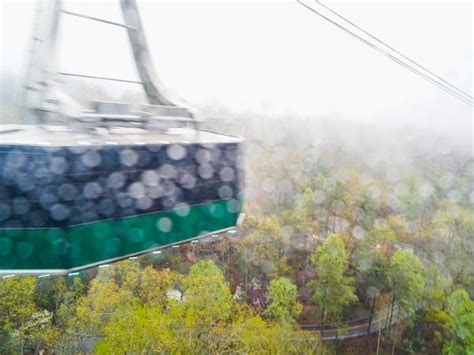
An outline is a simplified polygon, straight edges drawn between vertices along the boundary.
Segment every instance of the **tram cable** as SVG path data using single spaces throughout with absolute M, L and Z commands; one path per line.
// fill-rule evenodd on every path
M 474 97 L 465 92 L 449 82 L 431 71 L 399 51 L 380 39 L 376 37 L 353 22 L 348 19 L 317 0 L 316 3 L 343 20 L 373 39 L 382 44 L 414 65 L 430 74 L 437 79 L 450 87 L 469 99 L 474 99 Z
M 429 82 L 462 101 L 471 106 L 474 106 L 474 103 L 471 96 L 462 91 L 451 84 L 446 85 L 439 81 L 437 75 L 433 74 L 434 78 L 422 72 L 418 69 L 409 64 L 380 47 L 352 31 L 341 24 L 326 16 L 317 10 L 301 1 L 302 0 L 297 0 L 297 2 L 315 14 L 319 16 L 368 46 L 410 71 Z M 400 52 L 394 49 L 375 37 L 371 35 L 367 32 L 344 18 L 344 20 L 376 40 L 408 60 L 412 61 Z M 412 62 L 420 68 L 430 73 L 432 73 L 416 62 Z M 322 5 L 318 0 L 317 3 Z M 343 17 L 338 15 L 339 17 Z

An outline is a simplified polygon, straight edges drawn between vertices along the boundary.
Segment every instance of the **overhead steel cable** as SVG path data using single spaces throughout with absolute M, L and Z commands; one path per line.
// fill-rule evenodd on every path
M 380 53 L 385 56 L 429 82 L 455 97 L 471 106 L 474 106 L 473 101 L 467 98 L 434 79 L 430 77 L 409 65 L 398 58 L 358 35 L 326 16 L 299 0 L 296 1 L 311 11 L 334 25 L 362 42 Z
M 340 24 L 299 0 L 296 1 L 311 11 L 334 25 L 362 42 L 380 53 L 424 79 L 455 97 L 468 104 L 473 107 L 473 102 L 469 99 L 460 94 L 434 79 L 414 68 L 388 52 L 346 28 Z
M 343 20 L 359 30 L 371 38 L 382 44 L 408 61 L 423 70 L 430 74 L 434 77 L 441 81 L 464 96 L 470 99 L 474 99 L 474 97 L 449 82 L 420 64 L 416 62 L 404 54 L 399 51 L 380 39 L 373 35 L 345 17 L 336 12 L 326 5 L 317 0 L 315 0 L 316 3 L 330 12 Z

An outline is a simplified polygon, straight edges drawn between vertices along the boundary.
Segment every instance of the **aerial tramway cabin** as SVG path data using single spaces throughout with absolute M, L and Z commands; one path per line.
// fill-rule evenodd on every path
M 32 62 L 27 79 L 25 101 L 25 125 L 0 125 L 0 274 L 66 274 L 154 251 L 173 245 L 234 230 L 241 220 L 243 170 L 241 158 L 242 138 L 202 130 L 193 110 L 173 103 L 162 95 L 147 47 L 136 3 L 131 0 L 120 0 L 125 24 L 117 23 L 63 10 L 59 0 L 38 3 L 41 9 L 31 50 Z M 81 107 L 61 89 L 57 78 L 62 75 L 84 76 L 90 79 L 121 80 L 116 79 L 57 72 L 52 61 L 61 13 L 126 28 L 140 79 L 148 100 L 147 104 L 92 101 L 87 107 Z

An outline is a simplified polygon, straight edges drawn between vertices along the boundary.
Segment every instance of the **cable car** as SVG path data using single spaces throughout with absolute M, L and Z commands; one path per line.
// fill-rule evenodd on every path
M 211 132 L 200 128 L 200 122 L 192 109 L 172 103 L 161 92 L 147 47 L 137 6 L 134 0 L 120 0 L 125 24 L 117 23 L 63 10 L 59 0 L 39 3 L 41 15 L 35 29 L 25 100 L 25 118 L 30 124 L 0 126 L 0 274 L 64 274 L 139 255 L 194 239 L 234 230 L 241 220 L 243 170 L 241 152 L 243 138 Z M 63 91 L 57 79 L 61 75 L 71 75 L 95 79 L 120 80 L 116 79 L 57 72 L 53 60 L 60 15 L 65 14 L 126 28 L 138 73 L 148 100 L 147 104 L 95 101 L 85 109 Z

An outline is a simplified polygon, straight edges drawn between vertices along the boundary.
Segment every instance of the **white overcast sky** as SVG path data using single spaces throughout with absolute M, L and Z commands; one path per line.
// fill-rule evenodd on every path
M 191 102 L 203 104 L 215 103 L 231 109 L 281 111 L 321 115 L 336 115 L 359 121 L 409 124 L 417 127 L 449 129 L 472 134 L 472 108 L 450 96 L 357 41 L 293 1 L 279 2 L 208 2 L 152 1 L 138 1 L 150 48 L 159 76 L 170 92 Z M 473 6 L 471 2 L 325 2 L 331 7 L 472 95 L 473 87 Z M 64 15 L 61 25 L 61 70 L 96 75 L 135 79 L 136 75 L 124 30 L 119 28 Z M 2 70 L 22 74 L 26 60 L 25 55 L 32 22 L 34 2 L 1 0 Z M 65 7 L 71 10 L 121 22 L 120 6 L 114 1 L 65 1 Z

